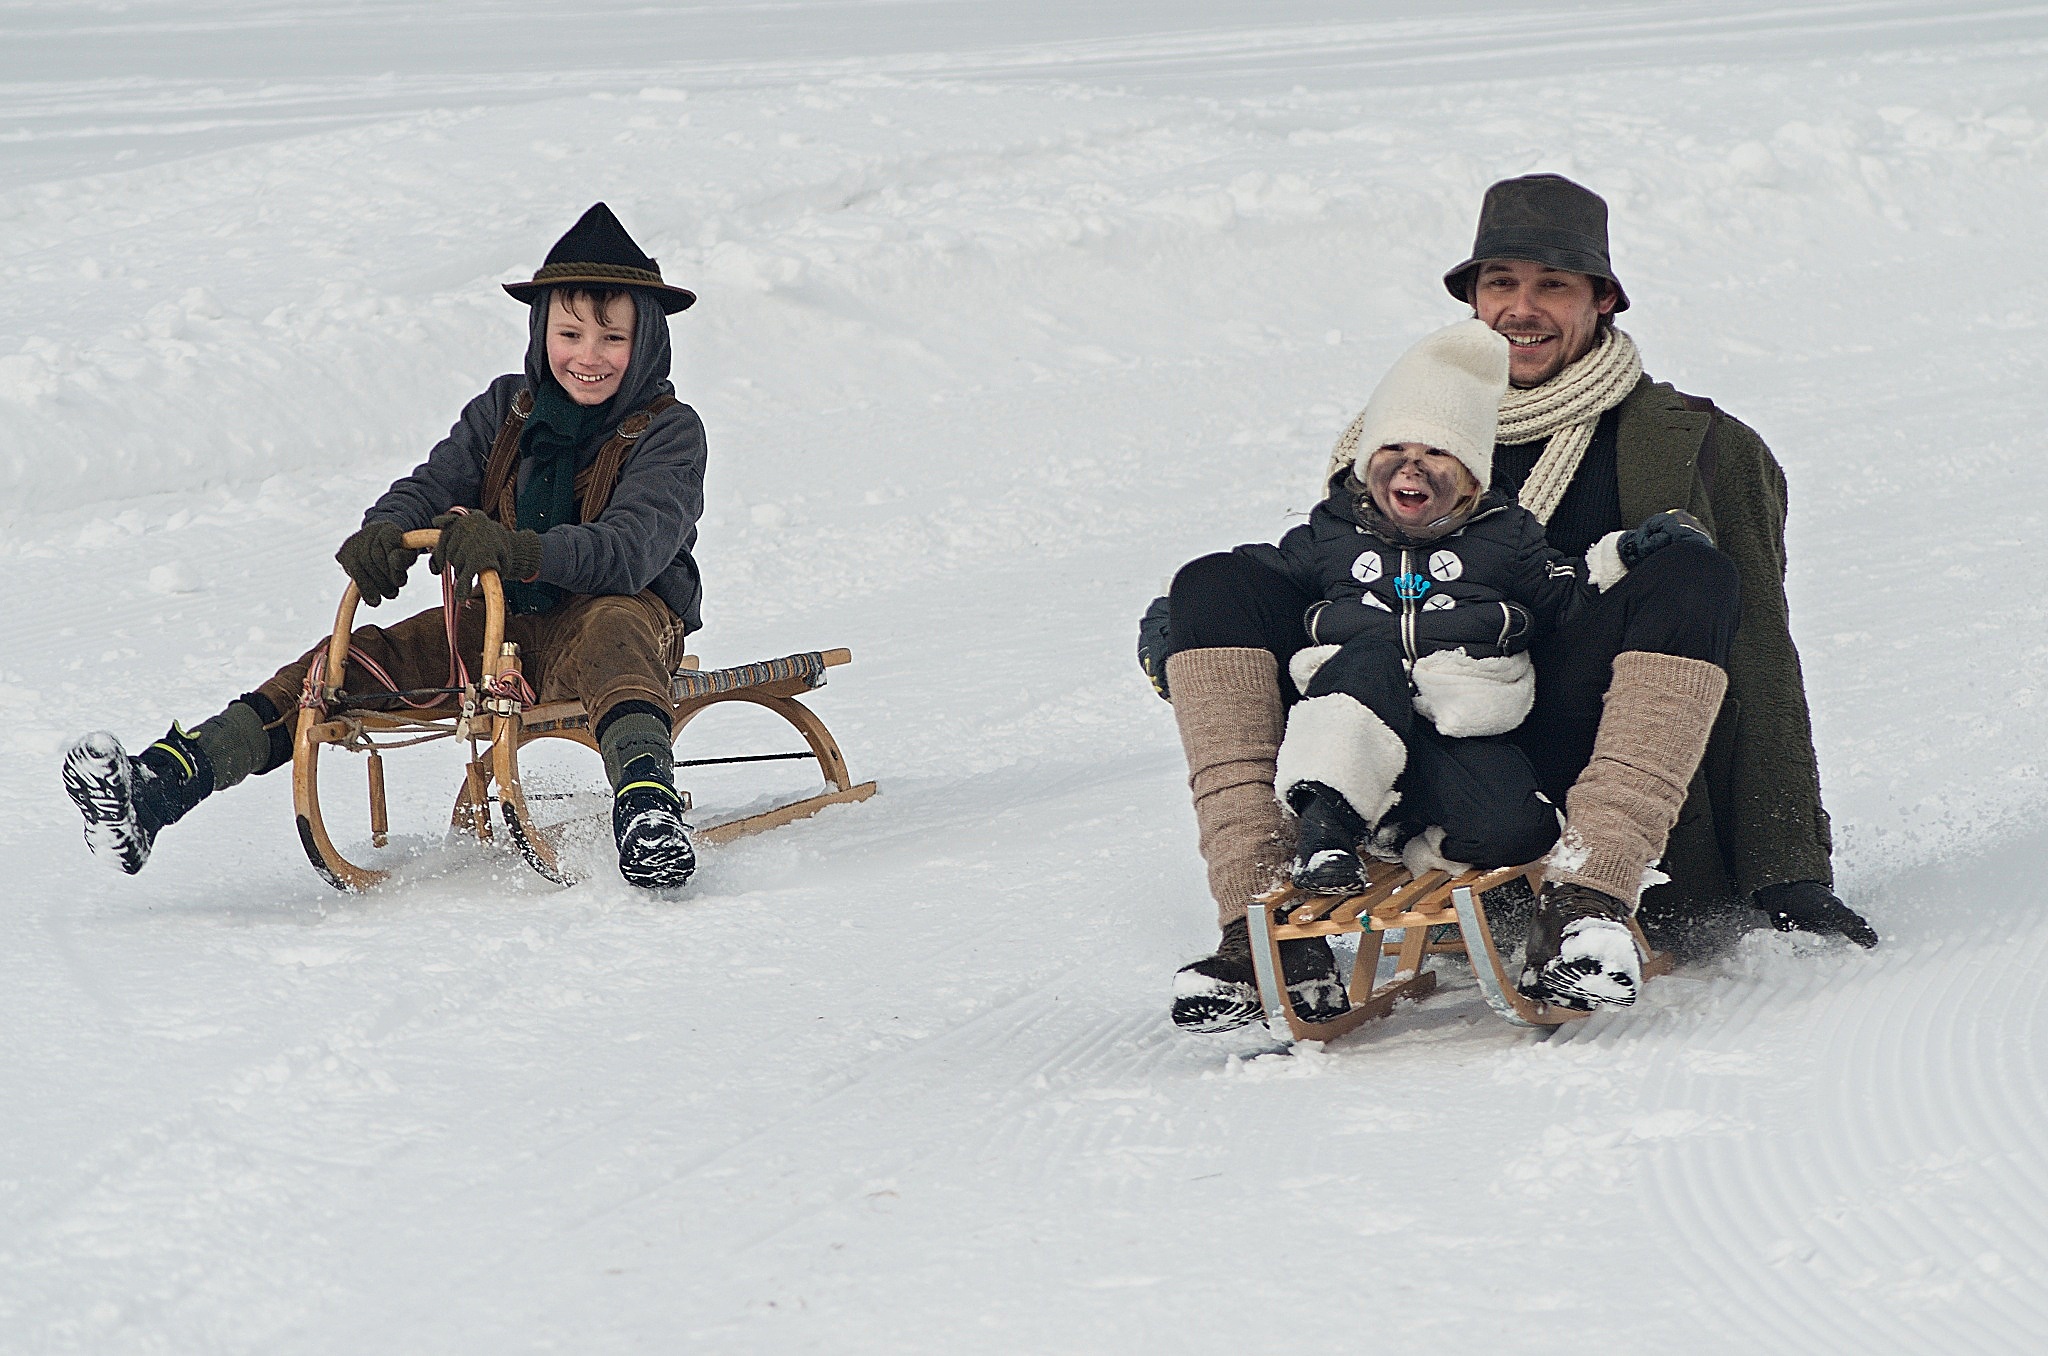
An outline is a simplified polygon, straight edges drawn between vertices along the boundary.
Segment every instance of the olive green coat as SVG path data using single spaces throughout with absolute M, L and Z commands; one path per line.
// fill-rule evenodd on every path
M 1800 661 L 1789 631 L 1784 534 L 1788 503 L 1785 475 L 1760 436 L 1726 413 L 1695 412 L 1670 386 L 1645 377 L 1618 408 L 1618 464 L 1622 521 L 1632 525 L 1668 508 L 1683 507 L 1700 519 L 1739 568 L 1742 610 L 1729 660 L 1729 688 L 1703 760 L 1665 851 L 1663 869 L 1673 880 L 1645 897 L 1655 908 L 1682 910 L 1690 903 L 1739 895 L 1779 882 L 1808 879 L 1832 884 L 1830 825 L 1820 799 L 1817 766 Z M 1701 450 L 1712 422 L 1714 445 L 1711 491 L 1701 472 Z

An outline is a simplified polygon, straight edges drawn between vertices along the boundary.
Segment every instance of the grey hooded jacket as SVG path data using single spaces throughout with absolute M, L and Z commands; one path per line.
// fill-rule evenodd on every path
M 677 403 L 656 416 L 627 459 L 607 507 L 594 522 L 558 526 L 543 534 L 539 580 L 575 594 L 637 594 L 651 587 L 693 632 L 701 628 L 701 576 L 692 554 L 702 509 L 706 448 L 702 424 L 691 406 Z M 363 522 L 387 521 L 407 531 L 427 528 L 435 517 L 455 507 L 480 508 L 485 470 L 493 444 L 517 394 L 552 379 L 545 358 L 546 303 L 534 305 L 525 373 L 501 375 L 467 405 L 453 427 L 411 474 L 398 480 L 366 511 Z M 578 470 L 591 463 L 625 418 L 674 388 L 668 378 L 671 350 L 666 317 L 654 302 L 635 294 L 636 324 L 634 348 L 619 394 L 613 398 L 603 427 L 578 453 Z M 522 462 L 518 483 L 523 490 L 530 467 Z

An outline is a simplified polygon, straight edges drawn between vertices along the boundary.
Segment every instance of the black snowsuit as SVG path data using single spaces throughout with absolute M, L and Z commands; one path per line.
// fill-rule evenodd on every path
M 1542 523 L 1507 497 L 1489 491 L 1463 526 L 1430 540 L 1413 539 L 1387 520 L 1353 480 L 1334 481 L 1331 494 L 1275 547 L 1252 545 L 1238 550 L 1285 575 L 1313 602 L 1302 621 L 1311 645 L 1292 665 L 1304 699 L 1290 714 L 1278 791 L 1295 802 L 1302 782 L 1316 782 L 1344 794 L 1364 820 L 1388 822 L 1378 796 L 1394 771 L 1400 798 L 1390 817 L 1409 835 L 1433 825 L 1443 830 L 1440 854 L 1452 860 L 1490 867 L 1531 861 L 1550 848 L 1559 831 L 1557 815 L 1524 751 L 1505 736 L 1527 713 L 1535 678 L 1527 663 L 1508 662 L 1582 612 L 1597 595 L 1586 564 L 1548 546 Z M 1400 767 L 1374 750 L 1393 751 L 1381 735 L 1359 724 L 1374 717 L 1406 747 Z
M 1311 644 L 1340 646 L 1363 634 L 1378 634 L 1397 645 L 1409 664 L 1432 652 L 1460 649 L 1475 659 L 1524 652 L 1534 638 L 1567 622 L 1594 596 L 1584 560 L 1568 557 L 1547 545 L 1543 524 L 1507 496 L 1488 491 L 1464 525 L 1434 540 L 1415 541 L 1383 517 L 1362 491 L 1355 496 L 1340 482 L 1302 525 L 1287 532 L 1276 547 L 1257 543 L 1237 549 L 1286 574 L 1317 601 L 1302 619 Z

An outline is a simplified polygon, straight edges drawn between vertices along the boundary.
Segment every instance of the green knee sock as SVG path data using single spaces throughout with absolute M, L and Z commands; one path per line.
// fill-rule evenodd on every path
M 650 713 L 633 711 L 609 722 L 600 738 L 600 747 L 610 785 L 616 791 L 630 780 L 657 780 L 673 788 L 673 755 L 668 724 Z
M 239 699 L 189 732 L 213 767 L 213 790 L 218 791 L 237 784 L 270 760 L 271 744 L 269 732 L 265 730 L 262 715 Z

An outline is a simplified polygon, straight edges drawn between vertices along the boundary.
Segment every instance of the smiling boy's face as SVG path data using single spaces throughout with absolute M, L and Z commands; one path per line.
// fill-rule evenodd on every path
M 1416 442 L 1384 446 L 1374 452 L 1367 465 L 1365 482 L 1375 504 L 1389 520 L 1406 529 L 1422 528 L 1451 514 L 1465 497 L 1476 494 L 1480 488 L 1468 469 L 1454 455 Z
M 632 356 L 637 310 L 628 297 L 617 299 L 602 308 L 590 297 L 568 299 L 560 288 L 550 295 L 546 348 L 549 366 L 557 382 L 579 406 L 599 406 L 617 393 Z

